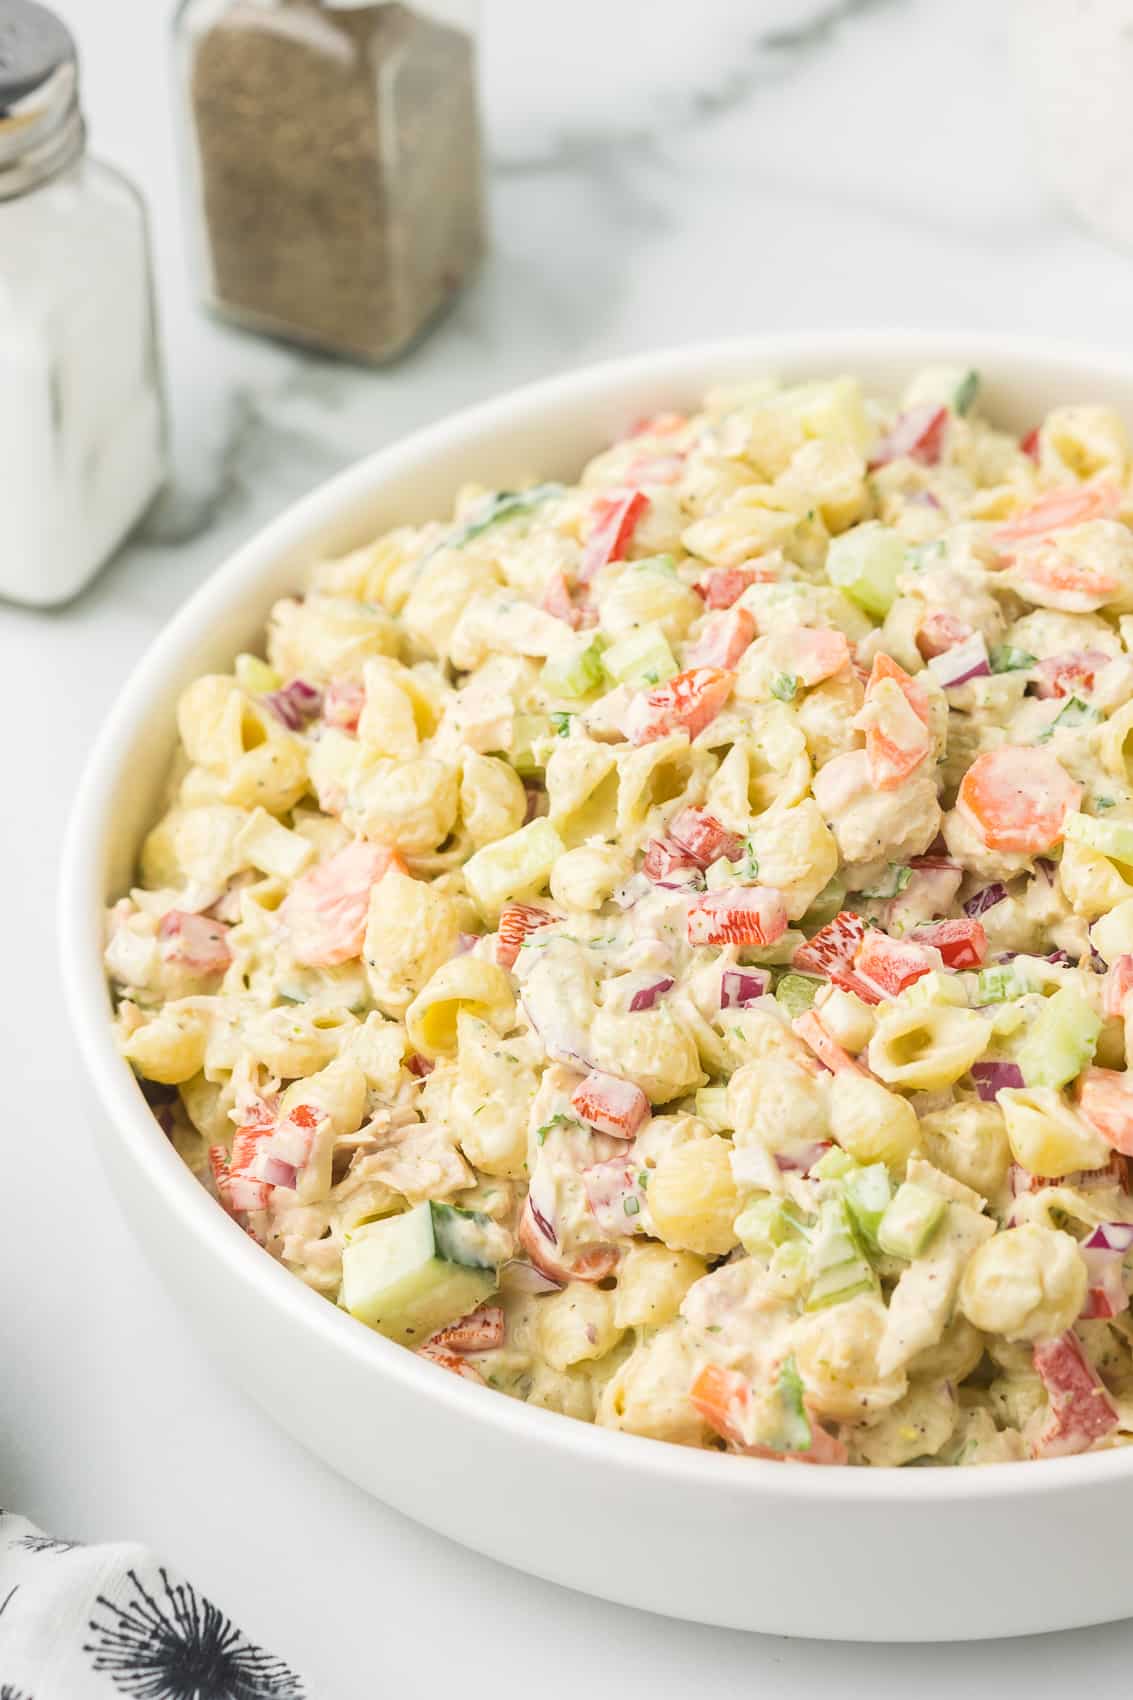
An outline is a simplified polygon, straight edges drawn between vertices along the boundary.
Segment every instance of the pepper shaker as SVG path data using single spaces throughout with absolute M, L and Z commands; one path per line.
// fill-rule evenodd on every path
M 152 500 L 165 476 L 165 429 L 156 351 L 146 221 L 141 201 L 124 176 L 86 156 L 75 43 L 57 16 L 32 0 L 0 0 L 0 464 L 4 469 L 3 523 L 0 527 L 0 595 L 44 607 L 69 599 L 106 562 Z
M 403 351 L 448 302 L 480 256 L 483 218 L 474 26 L 478 8 L 467 0 L 445 0 L 444 19 L 395 0 L 183 0 L 175 26 L 186 113 L 192 208 L 205 299 L 217 312 L 247 327 L 337 354 L 380 362 Z

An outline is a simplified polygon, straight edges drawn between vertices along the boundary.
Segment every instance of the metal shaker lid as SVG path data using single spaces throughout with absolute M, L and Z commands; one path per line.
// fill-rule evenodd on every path
M 81 153 L 86 139 L 80 103 L 77 55 L 73 38 L 58 16 L 34 0 L 0 0 L 0 201 L 23 194 L 69 166 Z

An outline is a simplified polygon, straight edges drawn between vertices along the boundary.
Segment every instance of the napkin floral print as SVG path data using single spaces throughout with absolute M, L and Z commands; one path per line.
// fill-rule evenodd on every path
M 37 1700 L 36 1680 L 49 1679 L 51 1696 L 65 1693 L 69 1700 L 108 1700 L 115 1693 L 130 1700 L 310 1700 L 303 1680 L 279 1658 L 250 1640 L 216 1605 L 133 1546 L 84 1546 L 43 1535 L 24 1519 L 0 1512 L 0 1700 Z M 60 1646 L 61 1624 L 76 1625 L 70 1644 Z

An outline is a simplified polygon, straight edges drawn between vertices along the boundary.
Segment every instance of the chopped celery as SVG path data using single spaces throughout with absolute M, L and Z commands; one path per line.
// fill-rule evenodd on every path
M 878 1245 L 878 1227 L 891 1203 L 892 1194 L 888 1171 L 882 1162 L 853 1169 L 844 1177 L 843 1196 L 852 1221 L 867 1246 L 876 1249 Z
M 534 753 L 534 746 L 541 740 L 551 736 L 554 730 L 551 717 L 540 714 L 518 714 L 513 717 L 511 742 L 507 753 L 508 759 L 515 770 L 523 777 L 542 773 L 544 764 Z
M 1000 964 L 979 970 L 977 978 L 976 1003 L 982 1005 L 1008 1001 L 1025 995 L 1032 989 L 1029 977 L 1013 964 Z
M 805 916 L 805 929 L 808 936 L 819 930 L 844 909 L 846 897 L 846 887 L 840 879 L 833 877 L 817 896 L 808 909 Z
M 695 1096 L 695 1113 L 713 1133 L 722 1133 L 730 1131 L 732 1124 L 726 1107 L 727 1091 L 725 1087 L 704 1087 L 697 1090 Z
M 824 982 L 816 977 L 790 972 L 782 976 L 775 990 L 775 998 L 792 1018 L 804 1013 L 812 1006 Z
M 662 629 L 658 624 L 648 623 L 632 630 L 609 647 L 601 657 L 601 666 L 614 684 L 626 684 L 636 689 L 644 689 L 666 682 L 678 672 L 678 666 Z
M 270 693 L 280 688 L 283 683 L 283 679 L 276 669 L 260 658 L 248 653 L 237 654 L 234 670 L 236 680 L 240 687 L 251 694 L 257 695 Z
M 544 483 L 520 492 L 499 492 L 489 498 L 474 518 L 468 520 L 443 539 L 437 547 L 461 548 L 490 528 L 504 521 L 530 513 L 548 499 L 563 493 L 564 486 L 557 483 Z
M 1060 1088 L 1076 1077 L 1091 1060 L 1102 1026 L 1101 1018 L 1082 995 L 1072 985 L 1065 985 L 1046 1001 L 1019 1047 L 1016 1058 L 1028 1087 Z
M 948 1203 L 940 1194 L 916 1182 L 904 1182 L 885 1211 L 877 1230 L 877 1242 L 881 1250 L 888 1255 L 911 1259 L 918 1257 L 925 1249 L 943 1220 Z
M 823 1180 L 835 1180 L 842 1179 L 858 1167 L 855 1161 L 848 1153 L 837 1146 L 832 1146 L 812 1167 L 808 1174 Z
M 533 894 L 544 886 L 557 859 L 565 853 L 565 846 L 555 829 L 545 817 L 539 817 L 515 832 L 480 849 L 466 863 L 463 871 L 466 888 L 485 916 L 494 921 L 505 903 L 511 899 Z
M 830 542 L 826 559 L 826 574 L 829 582 L 839 588 L 866 612 L 882 620 L 888 612 L 897 594 L 897 579 L 907 568 L 906 547 L 896 533 L 877 522 L 867 522 L 837 536 Z
M 841 1197 L 823 1200 L 820 1206 L 818 1226 L 810 1246 L 808 1265 L 811 1282 L 806 1308 L 812 1310 L 843 1301 L 859 1293 L 877 1291 L 877 1277 L 856 1238 L 845 1201 Z
M 1072 812 L 1065 817 L 1064 835 L 1122 863 L 1133 864 L 1133 822 L 1118 820 L 1103 820 L 1078 812 Z
M 989 653 L 989 662 L 993 675 L 1028 669 L 1035 665 L 1037 658 L 1024 650 L 1010 645 L 992 646 Z
M 1095 724 L 1102 718 L 1099 710 L 1084 702 L 1076 696 L 1071 696 L 1056 717 L 1038 737 L 1036 742 L 1040 744 L 1050 740 L 1056 730 L 1075 729 L 1084 725 Z
M 750 1202 L 736 1219 L 734 1230 L 745 1250 L 752 1255 L 764 1255 L 793 1236 L 797 1226 L 786 1214 L 782 1200 L 772 1197 L 763 1197 Z
M 595 640 L 576 641 L 561 651 L 547 658 L 542 669 L 541 678 L 543 685 L 552 696 L 564 696 L 570 698 L 582 698 L 599 688 L 604 682 L 601 649 Z

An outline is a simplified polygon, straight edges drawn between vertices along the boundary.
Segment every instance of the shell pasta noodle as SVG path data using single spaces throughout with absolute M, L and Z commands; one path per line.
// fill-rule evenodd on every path
M 357 1320 L 445 1371 L 546 1409 L 636 1435 L 760 1459 L 849 1466 L 976 1465 L 1117 1448 L 1133 1439 L 1133 1070 L 1133 494 L 1128 433 L 1116 413 L 1081 402 L 1056 408 L 1020 441 L 983 416 L 976 372 L 932 367 L 896 398 L 867 395 L 850 375 L 794 387 L 760 376 L 709 392 L 698 411 L 643 418 L 567 483 L 459 491 L 453 512 L 313 566 L 303 592 L 276 603 L 262 649 L 183 691 L 165 809 L 141 844 L 136 885 L 108 910 L 105 958 L 120 1050 L 138 1076 L 163 1136 L 262 1252 Z

